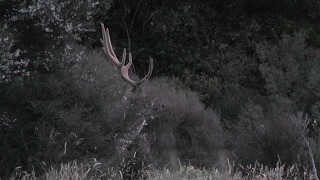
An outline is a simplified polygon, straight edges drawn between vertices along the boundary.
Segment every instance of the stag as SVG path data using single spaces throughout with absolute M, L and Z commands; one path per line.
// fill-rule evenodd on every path
M 124 96 L 122 101 L 121 106 L 127 108 L 131 107 L 131 98 L 127 98 L 128 96 L 132 97 L 132 94 L 136 94 L 136 89 L 141 89 L 140 85 L 150 78 L 153 70 L 153 60 L 150 58 L 148 74 L 147 72 L 146 76 L 139 81 L 132 80 L 129 76 L 129 71 L 132 64 L 132 56 L 129 51 L 128 63 L 126 65 L 126 48 L 124 48 L 121 61 L 120 62 L 113 50 L 108 28 L 105 28 L 103 23 L 101 24 L 102 32 L 102 37 L 101 42 L 103 46 L 103 49 L 108 58 L 116 67 L 122 79 L 133 87 L 132 89 L 127 91 Z M 136 118 L 135 116 L 133 127 L 129 127 L 125 133 L 118 135 L 116 133 L 115 138 L 116 147 L 115 147 L 120 154 L 124 153 L 132 142 L 136 139 L 145 125 L 146 125 L 145 110 L 142 110 L 142 112 L 138 112 Z M 126 164 L 120 172 L 124 175 L 128 173 L 124 170 L 128 168 Z M 141 138 L 146 142 L 146 137 L 144 133 Z M 147 147 L 146 151 L 148 155 L 149 148 Z M 131 164 L 128 169 L 133 168 Z M 130 170 L 130 176 L 133 174 Z M 124 116 L 125 119 L 125 113 Z
M 129 145 L 135 140 L 143 140 L 141 152 L 146 154 L 151 161 L 157 161 L 153 158 L 164 157 L 174 164 L 179 164 L 175 159 L 178 155 L 176 147 L 188 147 L 185 145 L 195 141 L 204 142 L 200 148 L 212 157 L 216 156 L 216 152 L 220 147 L 220 135 L 222 131 L 220 124 L 220 120 L 214 112 L 204 108 L 195 94 L 188 91 L 179 91 L 163 84 L 165 86 L 157 86 L 157 83 L 144 86 L 144 90 L 140 86 L 149 79 L 153 70 L 153 60 L 150 58 L 148 74 L 139 81 L 132 80 L 129 76 L 129 71 L 132 64 L 132 56 L 129 52 L 127 64 L 126 48 L 123 52 L 121 61 L 118 59 L 113 50 L 108 29 L 106 29 L 102 23 L 102 37 L 101 41 L 104 51 L 108 58 L 116 67 L 124 81 L 134 88 L 127 91 L 130 95 L 135 94 L 134 99 L 124 98 L 119 109 L 119 113 L 131 112 L 131 116 L 129 115 L 123 118 L 128 122 L 130 127 L 120 134 L 115 137 L 116 146 L 117 152 L 121 155 L 129 149 Z M 194 131 L 198 133 L 196 139 L 190 138 Z M 183 131 L 180 130 L 180 125 L 183 125 Z M 187 155 L 194 156 L 189 151 Z M 144 91 L 135 91 L 141 88 Z M 183 137 L 186 132 L 187 138 Z M 146 122 L 148 122 L 148 126 L 145 127 Z M 168 104 L 167 108 L 164 104 Z M 134 122 L 133 126 L 130 125 Z
M 140 85 L 147 81 L 150 77 L 152 73 L 153 69 L 153 61 L 150 57 L 149 68 L 147 75 L 139 81 L 132 80 L 129 76 L 129 71 L 132 64 L 132 56 L 129 52 L 128 63 L 126 63 L 126 49 L 124 48 L 121 61 L 120 62 L 113 50 L 108 28 L 105 28 L 104 24 L 101 24 L 102 32 L 102 37 L 101 42 L 103 46 L 103 49 L 108 58 L 116 67 L 120 74 L 122 79 L 133 87 L 133 88 L 127 91 L 124 96 L 123 100 L 121 104 L 122 109 L 128 108 L 132 107 L 131 99 L 127 97 L 137 93 L 136 89 L 141 89 Z M 125 151 L 126 149 L 133 141 L 139 134 L 146 123 L 146 119 L 144 115 L 146 110 L 142 110 L 143 112 L 137 112 L 138 117 L 135 117 L 133 127 L 128 128 L 127 132 L 119 135 L 114 135 L 117 137 L 114 137 L 117 144 L 116 147 L 120 153 Z M 124 113 L 124 119 L 126 116 Z

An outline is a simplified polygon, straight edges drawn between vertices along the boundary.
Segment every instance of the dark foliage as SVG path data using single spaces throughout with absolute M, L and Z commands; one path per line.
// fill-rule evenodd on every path
M 9 173 L 17 166 L 21 166 L 25 169 L 33 167 L 39 170 L 41 165 L 47 168 L 46 164 L 56 164 L 77 159 L 83 160 L 92 158 L 105 159 L 114 166 L 119 166 L 124 157 L 128 157 L 137 151 L 138 162 L 153 163 L 164 160 L 167 164 L 171 160 L 176 161 L 180 158 L 198 159 L 207 157 L 218 159 L 215 152 L 221 147 L 221 136 L 222 130 L 217 115 L 210 110 L 205 110 L 196 94 L 178 87 L 170 81 L 159 80 L 146 84 L 141 91 L 133 92 L 129 90 L 125 93 L 127 85 L 123 83 L 110 63 L 106 62 L 105 58 L 96 52 L 87 52 L 80 59 L 78 64 L 73 68 L 57 73 L 41 75 L 36 74 L 24 79 L 18 79 L 8 82 L 6 86 L 2 86 L 1 96 L 6 97 L 0 101 L 3 112 L 2 121 L 8 120 L 8 124 L 4 124 L 0 127 L 7 130 L 2 132 L 1 151 L 1 166 L 5 167 L 1 173 Z M 8 149 L 15 149 L 7 154 Z M 177 153 L 171 156 L 170 151 Z
M 27 0 L 0 1 L 1 42 L 0 59 L 0 139 L 0 167 L 0 175 L 11 173 L 15 167 L 23 165 L 24 170 L 33 167 L 44 170 L 51 165 L 76 159 L 107 158 L 108 163 L 118 167 L 123 159 L 131 159 L 136 152 L 134 162 L 161 166 L 169 164 L 177 168 L 177 159 L 186 160 L 200 166 L 211 167 L 222 159 L 233 158 L 244 166 L 258 160 L 261 164 L 275 165 L 279 158 L 285 163 L 292 164 L 298 161 L 297 156 L 306 157 L 306 151 L 301 143 L 302 134 L 307 133 L 315 158 L 319 163 L 319 120 L 320 116 L 319 93 L 320 72 L 318 47 L 320 43 L 319 33 L 320 5 L 317 0 L 283 0 L 277 1 L 263 0 L 259 1 L 247 0 L 203 0 L 151 1 L 147 0 L 133 1 L 126 0 L 112 1 L 67 1 L 63 3 L 59 0 L 41 1 Z M 76 42 L 92 49 L 100 48 L 100 25 L 102 21 L 110 30 L 117 55 L 121 52 L 121 48 L 126 47 L 133 53 L 134 65 L 133 71 L 139 76 L 146 73 L 149 56 L 155 60 L 153 79 L 135 93 L 131 92 L 99 52 L 86 50 L 73 44 Z M 296 122 L 310 119 L 307 132 L 303 131 Z M 180 82 L 167 79 L 179 78 Z M 309 162 L 301 162 L 304 167 Z

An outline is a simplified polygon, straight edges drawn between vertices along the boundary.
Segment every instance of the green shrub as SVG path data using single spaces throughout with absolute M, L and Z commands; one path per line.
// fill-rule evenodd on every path
M 2 140 L 1 151 L 1 166 L 6 168 L 1 170 L 9 173 L 14 167 L 20 165 L 26 168 L 33 166 L 35 167 L 40 166 L 42 161 L 47 164 L 52 164 L 80 158 L 92 157 L 94 155 L 98 158 L 114 151 L 112 136 L 116 128 L 122 124 L 110 123 L 115 99 L 121 99 L 121 92 L 120 90 L 123 85 L 122 81 L 114 81 L 115 75 L 115 71 L 98 52 L 87 52 L 86 55 L 78 57 L 81 63 L 77 64 L 74 68 L 56 73 L 44 75 L 36 74 L 23 79 L 16 79 L 10 82 L 1 84 L 1 97 L 0 105 L 2 110 L 1 114 L 6 114 L 6 119 L 15 120 L 4 127 L 8 130 L 1 132 Z M 78 51 L 72 55 L 79 56 Z M 10 149 L 17 149 L 14 151 L 8 149 Z M 13 132 L 21 132 L 16 134 Z
M 213 111 L 205 109 L 195 93 L 178 87 L 178 83 L 171 80 L 154 78 L 151 82 L 146 84 L 139 90 L 132 92 L 129 86 L 122 79 L 112 64 L 106 61 L 105 56 L 97 52 L 84 51 L 80 46 L 69 57 L 77 56 L 79 62 L 69 69 L 55 73 L 41 75 L 37 73 L 22 79 L 16 79 L 1 86 L 1 96 L 0 105 L 2 109 L 2 119 L 15 120 L 5 127 L 9 129 L 1 134 L 2 141 L 0 154 L 2 154 L 1 166 L 6 167 L 2 173 L 9 173 L 14 167 L 22 165 L 24 170 L 32 166 L 39 170 L 41 165 L 48 166 L 77 159 L 98 158 L 105 158 L 117 168 L 124 157 L 129 157 L 139 149 L 138 153 L 140 157 L 145 157 L 146 162 L 151 162 L 184 159 L 209 159 L 213 161 L 218 159 L 216 153 L 221 147 L 222 140 L 221 136 L 222 132 L 218 116 Z M 17 148 L 12 152 L 13 142 Z M 17 135 L 13 132 L 22 132 Z M 7 154 L 10 148 L 11 152 Z
M 236 162 L 243 165 L 253 164 L 256 160 L 268 166 L 274 165 L 278 160 L 280 158 L 282 162 L 291 165 L 298 161 L 298 157 L 304 156 L 303 148 L 307 148 L 304 146 L 306 131 L 302 125 L 309 123 L 309 118 L 304 118 L 302 114 L 297 114 L 297 110 L 293 102 L 288 99 L 276 96 L 269 99 L 270 103 L 265 105 L 250 103 L 243 107 L 242 111 L 240 114 L 240 122 L 235 126 L 231 126 L 229 129 L 232 139 L 230 140 L 231 148 L 234 153 L 236 158 Z M 309 164 L 303 164 L 306 166 Z
M 309 114 L 316 121 L 318 121 L 318 106 L 320 98 L 319 94 L 320 88 L 319 86 L 320 82 L 320 61 L 319 50 L 311 47 L 308 47 L 305 40 L 307 35 L 302 31 L 295 33 L 293 36 L 283 35 L 282 40 L 278 45 L 262 45 L 261 43 L 258 49 L 260 61 L 259 69 L 266 83 L 265 87 L 267 95 L 279 95 L 290 98 L 296 105 L 299 110 Z M 317 129 L 317 126 L 313 127 Z
M 207 160 L 209 161 L 203 164 L 199 163 L 196 165 L 201 165 L 212 166 L 213 162 L 218 161 L 218 151 L 221 150 L 223 141 L 222 134 L 222 129 L 219 116 L 216 113 L 209 109 L 205 109 L 203 104 L 200 101 L 196 93 L 176 87 L 176 83 L 166 79 L 153 79 L 151 83 L 146 84 L 143 89 L 147 96 L 147 98 L 151 103 L 156 105 L 153 117 L 147 120 L 147 125 L 145 130 L 148 134 L 152 157 L 155 160 L 163 161 L 165 164 L 170 162 L 176 167 L 178 158 L 191 162 L 192 164 L 202 160 Z

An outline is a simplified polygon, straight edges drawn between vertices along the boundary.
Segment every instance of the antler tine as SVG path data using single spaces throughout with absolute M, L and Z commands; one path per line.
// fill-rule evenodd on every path
M 134 89 L 137 88 L 138 84 L 129 77 L 129 70 L 132 64 L 132 56 L 130 52 L 129 54 L 129 61 L 126 66 L 125 64 L 124 66 L 125 61 L 125 57 L 126 57 L 124 54 L 123 58 L 124 58 L 121 64 L 121 69 L 120 67 L 121 75 L 122 79 L 124 80 L 134 87 Z
M 154 59 L 150 58 L 149 65 L 149 69 L 147 75 L 139 82 L 138 83 L 138 84 L 142 84 L 145 80 L 149 79 L 153 71 L 153 60 Z
M 110 37 L 109 33 L 109 29 L 104 27 L 104 24 L 102 23 L 101 22 L 102 32 L 103 39 L 100 39 L 101 42 L 103 46 L 103 49 L 105 53 L 108 57 L 117 67 L 121 65 L 121 64 L 115 54 L 113 50 Z
M 147 74 L 141 81 L 137 82 L 133 81 L 129 76 L 129 70 L 132 64 L 132 56 L 130 52 L 129 55 L 129 61 L 125 66 L 126 60 L 126 49 L 124 48 L 122 59 L 121 63 L 116 56 L 113 50 L 111 42 L 108 28 L 105 29 L 104 25 L 105 24 L 101 23 L 103 39 L 100 40 L 103 46 L 104 51 L 108 57 L 117 67 L 117 68 L 120 72 L 122 79 L 134 87 L 132 88 L 134 89 L 136 88 L 146 80 L 149 79 L 152 73 L 153 69 L 153 61 L 150 57 L 149 68 L 149 70 Z

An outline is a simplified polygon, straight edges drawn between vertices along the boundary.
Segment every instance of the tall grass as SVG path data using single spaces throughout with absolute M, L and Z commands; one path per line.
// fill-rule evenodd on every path
M 166 168 L 162 169 L 158 169 L 150 167 L 143 173 L 143 177 L 137 179 L 164 180 L 186 179 L 199 180 L 252 180 L 250 179 L 259 180 L 270 180 L 268 179 L 277 180 L 295 179 L 312 180 L 317 178 L 305 168 L 305 172 L 300 172 L 297 165 L 288 166 L 285 164 L 281 164 L 280 159 L 274 168 L 262 165 L 257 162 L 253 165 L 245 167 L 242 166 L 236 167 L 235 164 L 228 161 L 228 169 L 219 169 L 215 168 L 209 169 L 202 169 L 196 168 L 190 165 L 186 166 L 182 166 L 178 169 L 174 170 Z M 111 167 L 106 166 L 95 160 L 88 163 L 80 163 L 76 161 L 72 161 L 67 163 L 64 163 L 57 167 L 51 167 L 43 174 L 37 174 L 33 171 L 29 173 L 21 170 L 21 167 L 17 167 L 14 173 L 11 175 L 10 180 L 69 180 L 114 179 L 124 179 L 120 171 Z

